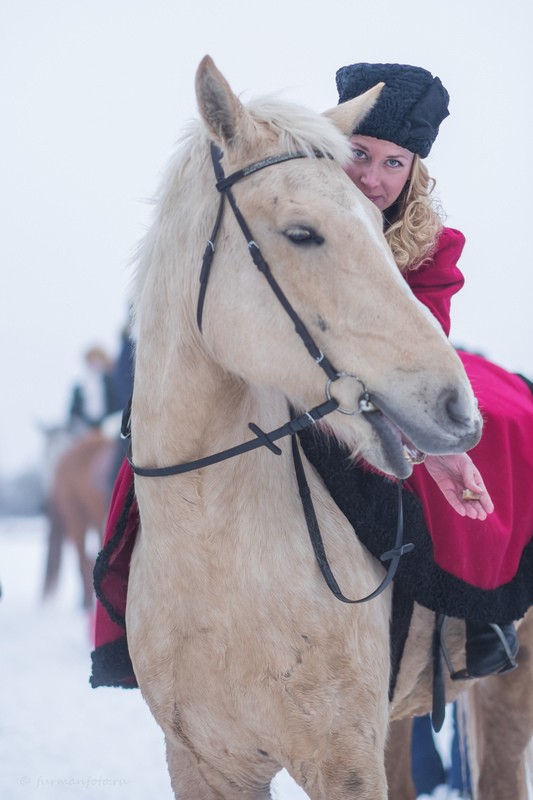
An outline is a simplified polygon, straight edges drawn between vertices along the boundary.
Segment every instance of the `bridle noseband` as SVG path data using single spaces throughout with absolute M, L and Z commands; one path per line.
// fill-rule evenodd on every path
M 237 204 L 231 187 L 239 181 L 263 169 L 286 161 L 308 157 L 307 153 L 299 151 L 275 155 L 254 163 L 225 177 L 221 162 L 222 152 L 218 146 L 211 142 L 211 156 L 216 178 L 216 187 L 220 193 L 220 201 L 213 229 L 203 254 L 197 310 L 197 323 L 201 332 L 206 292 L 226 198 L 246 240 L 253 263 L 264 276 L 273 292 L 294 325 L 296 331 L 311 356 L 327 376 L 326 401 L 298 416 L 294 416 L 283 426 L 267 433 L 251 422 L 248 427 L 257 437 L 215 454 L 194 461 L 161 468 L 139 467 L 130 460 L 131 469 L 137 475 L 143 477 L 162 477 L 180 474 L 208 466 L 264 446 L 279 456 L 282 451 L 273 443 L 289 434 L 292 438 L 292 447 L 295 470 L 307 525 L 316 559 L 327 585 L 338 599 L 346 603 L 361 603 L 375 598 L 389 586 L 398 568 L 400 557 L 414 548 L 412 544 L 403 545 L 403 525 L 402 482 L 397 480 L 398 494 L 398 516 L 395 546 L 380 557 L 380 561 L 391 561 L 386 574 L 381 584 L 368 596 L 355 600 L 345 597 L 338 585 L 329 566 L 295 434 L 299 433 L 334 411 L 351 414 L 362 413 L 371 399 L 363 382 L 356 376 L 336 370 L 314 341 L 302 320 L 294 309 L 272 273 Z M 330 393 L 331 384 L 343 377 L 348 377 L 360 383 L 363 389 L 358 408 L 351 410 L 342 409 Z M 122 438 L 131 437 L 131 401 L 124 413 L 122 427 Z M 317 158 L 325 157 L 322 152 L 315 152 Z

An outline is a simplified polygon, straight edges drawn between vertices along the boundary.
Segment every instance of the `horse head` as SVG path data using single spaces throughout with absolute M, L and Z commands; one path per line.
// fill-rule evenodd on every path
M 306 409 L 323 400 L 326 392 L 336 400 L 342 413 L 331 413 L 327 422 L 334 434 L 378 469 L 405 478 L 413 469 L 406 452 L 446 453 L 464 451 L 479 441 L 481 422 L 474 396 L 459 359 L 431 315 L 414 297 L 397 268 L 384 237 L 380 212 L 352 183 L 342 168 L 350 157 L 348 137 L 378 96 L 381 86 L 322 115 L 269 98 L 244 106 L 207 55 L 199 66 L 196 78 L 197 99 L 203 126 L 195 130 L 168 175 L 159 204 L 159 212 L 140 264 L 138 312 L 141 324 L 160 349 L 143 350 L 143 336 L 139 338 L 137 358 L 147 377 L 138 390 L 137 408 L 153 403 L 150 418 L 170 419 L 163 398 L 171 391 L 184 395 L 183 378 L 195 383 L 186 365 L 211 364 L 210 380 L 203 368 L 203 392 L 233 383 L 233 397 L 243 385 L 276 391 L 296 408 Z M 226 208 L 221 216 L 212 267 L 199 331 L 194 318 L 198 295 L 201 256 L 219 206 L 220 176 L 232 176 L 231 194 L 238 213 Z M 334 372 L 328 376 L 307 353 L 294 329 L 295 315 Z M 250 254 L 252 247 L 257 249 L 295 314 L 290 314 Z M 216 178 L 208 149 L 213 142 L 220 154 L 220 172 Z M 272 164 L 266 168 L 247 170 L 258 162 Z M 161 460 L 153 447 L 144 457 Z M 241 214 L 252 240 L 238 221 Z

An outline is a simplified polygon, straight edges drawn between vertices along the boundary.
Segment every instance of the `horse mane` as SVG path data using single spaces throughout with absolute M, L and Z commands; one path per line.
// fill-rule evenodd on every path
M 155 263 L 167 271 L 167 280 L 173 283 L 176 277 L 186 279 L 183 261 L 193 259 L 199 268 L 193 280 L 173 287 L 194 310 L 201 259 L 215 217 L 218 199 L 209 151 L 210 143 L 209 133 L 201 120 L 194 120 L 189 122 L 181 137 L 164 173 L 159 189 L 151 201 L 155 208 L 153 222 L 137 249 L 132 260 L 135 267 L 133 287 L 134 336 L 136 328 L 140 302 L 148 277 Z M 272 134 L 277 139 L 279 150 L 288 152 L 301 151 L 311 158 L 324 154 L 344 165 L 350 156 L 350 147 L 347 139 L 327 117 L 299 105 L 283 101 L 272 94 L 248 102 L 246 108 L 256 125 L 257 130 L 271 146 Z M 257 159 L 264 157 L 264 153 L 258 152 Z M 195 218 L 190 217 L 194 208 Z

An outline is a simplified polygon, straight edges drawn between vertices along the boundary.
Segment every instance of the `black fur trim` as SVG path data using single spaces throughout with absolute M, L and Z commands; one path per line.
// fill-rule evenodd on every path
M 529 543 L 523 553 L 517 573 L 512 581 L 494 590 L 484 590 L 467 583 L 444 571 L 434 561 L 432 541 L 424 520 L 421 501 L 407 490 L 403 490 L 405 542 L 414 542 L 415 549 L 402 557 L 395 580 L 404 592 L 420 604 L 433 611 L 458 618 L 503 624 L 521 618 L 533 603 L 533 582 L 529 578 L 533 572 L 533 542 Z M 351 464 L 346 449 L 331 438 L 315 430 L 300 433 L 301 444 L 306 455 L 319 474 L 335 502 L 347 518 L 368 550 L 376 557 L 393 547 L 396 525 L 397 503 L 397 488 L 391 480 Z
M 91 688 L 96 688 L 104 686 L 127 688 L 139 688 L 135 677 L 131 660 L 128 649 L 126 637 L 124 637 L 100 646 L 91 653 L 92 667 L 92 674 L 90 680 Z

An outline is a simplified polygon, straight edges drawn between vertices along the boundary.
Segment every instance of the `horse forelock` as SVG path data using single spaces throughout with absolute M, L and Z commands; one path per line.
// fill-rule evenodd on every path
M 343 165 L 350 157 L 350 145 L 347 139 L 328 118 L 309 109 L 296 104 L 283 101 L 272 95 L 254 99 L 246 107 L 255 121 L 277 136 L 281 150 L 290 152 L 301 151 L 312 157 L 320 154 L 332 157 Z

